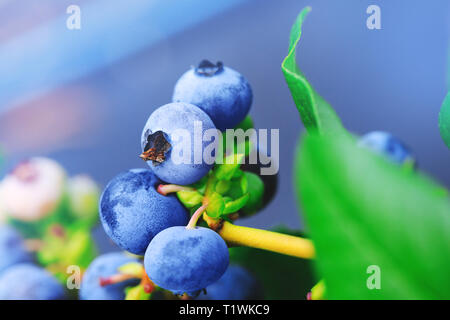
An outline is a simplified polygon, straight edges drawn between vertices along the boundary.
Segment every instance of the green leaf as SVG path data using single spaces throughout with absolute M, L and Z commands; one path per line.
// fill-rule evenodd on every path
M 91 262 L 97 255 L 97 250 L 90 234 L 89 230 L 80 229 L 68 235 L 68 238 L 65 242 L 63 250 L 60 254 L 58 262 L 67 265 L 77 265 L 83 268 L 87 268 Z
M 203 194 L 204 194 L 206 186 L 208 180 L 209 174 L 208 174 L 205 176 L 197 182 L 191 185 L 190 186 L 194 189 Z
M 308 131 L 312 130 L 316 130 L 321 133 L 335 133 L 344 131 L 340 120 L 327 102 L 316 93 L 301 72 L 296 63 L 296 47 L 300 39 L 301 35 L 303 21 L 311 10 L 311 7 L 305 7 L 300 13 L 291 29 L 290 38 L 289 50 L 288 54 L 282 63 L 282 70 L 293 98 L 301 117 L 303 123 Z
M 236 129 L 243 129 L 245 131 L 249 129 L 250 129 L 254 128 L 254 124 L 252 118 L 248 115 L 247 115 L 244 120 L 239 123 L 235 128 Z
M 251 152 L 252 148 L 252 144 L 249 137 L 245 137 L 244 141 L 240 141 L 235 137 L 234 132 L 227 140 L 227 136 L 226 132 L 222 132 L 222 138 L 220 141 L 221 145 L 219 145 L 219 150 L 223 150 L 223 154 L 227 154 L 232 152 L 237 153 L 242 153 L 247 155 Z M 247 130 L 255 128 L 253 122 L 250 116 L 247 116 L 244 120 L 235 127 L 234 126 L 234 130 L 242 129 L 245 133 Z M 231 145 L 228 149 L 227 141 Z
M 245 206 L 242 208 L 241 213 L 247 216 L 255 213 L 263 206 L 264 188 L 265 190 L 264 183 L 258 175 L 251 172 L 244 172 L 248 182 L 248 189 L 249 199 Z
M 231 185 L 231 181 L 227 180 L 219 180 L 215 187 L 215 191 L 219 193 L 220 194 L 224 194 L 230 189 Z
M 235 179 L 231 180 L 231 186 L 229 190 L 225 196 L 230 197 L 233 199 L 236 199 L 244 195 L 242 181 L 241 183 L 241 179 Z
M 225 204 L 231 201 L 233 201 L 233 198 L 227 196 L 223 196 L 223 201 L 224 199 Z
M 90 263 L 97 255 L 97 249 L 88 229 L 79 228 L 75 227 L 72 229 L 64 228 L 65 235 L 61 236 L 55 235 L 49 228 L 42 238 L 43 245 L 37 253 L 37 259 L 40 264 L 44 266 L 48 266 L 53 264 L 61 266 L 77 265 L 82 268 L 87 268 Z
M 219 193 L 213 191 L 209 197 L 209 199 L 208 206 L 206 210 L 208 216 L 213 217 L 211 218 L 216 218 L 220 217 L 223 213 L 225 207 L 225 203 L 222 197 Z
M 237 169 L 234 173 L 232 179 L 239 178 L 242 176 L 243 172 L 241 169 Z
M 450 200 L 436 190 L 443 189 L 429 178 L 418 173 L 407 172 L 386 160 L 356 146 L 355 141 L 345 136 L 338 136 L 332 139 L 326 139 L 317 135 L 308 134 L 304 140 L 296 164 L 296 183 L 312 239 L 316 247 L 318 269 L 326 284 L 328 299 L 450 299 L 450 293 L 450 217 Z M 368 274 L 368 267 L 374 265 L 380 268 L 381 289 L 368 289 L 367 282 L 372 273 Z
M 227 214 L 234 213 L 238 211 L 243 207 L 244 207 L 247 202 L 249 199 L 249 195 L 248 193 L 235 200 L 230 201 L 225 204 L 225 208 L 224 209 L 223 214 Z
M 197 191 L 186 191 L 182 190 L 184 191 L 179 191 L 176 193 L 178 198 L 182 203 L 185 207 L 190 208 L 194 207 L 202 203 L 203 199 L 203 195 Z
M 450 92 L 449 92 L 446 97 L 442 105 L 441 110 L 439 116 L 439 127 L 441 136 L 448 148 L 450 148 Z
M 242 193 L 247 193 L 249 188 L 248 177 L 248 176 L 249 175 L 245 174 L 240 177 L 240 185 Z
M 241 197 L 248 192 L 248 185 L 247 176 L 243 173 L 241 176 L 237 178 L 233 178 L 230 182 L 230 187 L 226 194 L 223 195 L 232 198 L 233 200 L 237 199 Z M 242 172 L 244 171 L 238 170 Z
M 260 282 L 263 288 L 265 299 L 306 299 L 307 294 L 317 281 L 314 276 L 310 260 L 301 259 L 272 252 L 248 247 L 233 247 L 229 249 L 230 255 L 230 262 L 238 264 L 244 267 L 254 274 L 254 275 Z M 303 236 L 300 232 L 288 230 L 284 227 L 277 227 L 274 231 L 297 236 Z
M 224 159 L 224 163 L 222 164 L 217 165 L 215 169 L 214 168 L 215 176 L 220 180 L 230 180 L 239 168 L 245 155 L 243 154 L 231 154 Z

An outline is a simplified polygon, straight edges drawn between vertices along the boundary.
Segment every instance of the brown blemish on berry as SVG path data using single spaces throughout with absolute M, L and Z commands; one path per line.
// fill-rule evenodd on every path
M 163 132 L 161 130 L 147 136 L 147 143 L 144 148 L 144 152 L 139 156 L 145 161 L 152 161 L 155 166 L 165 161 L 166 157 L 165 158 L 165 153 L 169 151 L 171 147 L 171 145 L 167 140 Z

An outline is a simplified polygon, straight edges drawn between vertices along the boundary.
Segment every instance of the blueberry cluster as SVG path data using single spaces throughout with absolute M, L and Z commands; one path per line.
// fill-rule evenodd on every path
M 255 173 L 241 171 L 239 167 L 243 156 L 234 152 L 223 154 L 224 158 L 233 157 L 236 161 L 231 164 L 216 164 L 219 155 L 213 151 L 210 158 L 199 158 L 192 153 L 179 155 L 176 150 L 193 150 L 198 146 L 194 136 L 199 133 L 203 137 L 207 130 L 221 131 L 239 126 L 247 116 L 252 102 L 252 93 L 249 83 L 242 75 L 219 62 L 215 64 L 205 60 L 187 72 L 176 83 L 172 102 L 157 108 L 149 117 L 143 129 L 141 138 L 142 158 L 151 169 L 132 169 L 117 175 L 108 183 L 101 196 L 99 207 L 100 218 L 106 234 L 122 249 L 138 256 L 144 256 L 143 263 L 118 253 L 98 257 L 87 270 L 82 283 L 80 295 L 81 299 L 106 299 L 141 298 L 157 287 L 177 295 L 196 296 L 206 288 L 212 285 L 228 287 L 226 292 L 218 294 L 214 286 L 209 297 L 240 297 L 233 293 L 229 283 L 219 279 L 224 275 L 236 282 L 236 288 L 245 287 L 251 291 L 255 282 L 250 275 L 231 269 L 227 275 L 229 256 L 227 244 L 217 232 L 205 226 L 195 226 L 203 213 L 216 219 L 230 219 L 255 213 L 267 203 L 263 180 Z M 200 141 L 200 149 L 210 148 L 217 150 L 220 141 Z M 195 139 L 182 139 L 177 135 L 182 130 Z M 141 283 L 130 288 L 129 280 L 141 278 Z M 176 157 L 184 158 L 183 162 L 176 161 Z M 243 296 L 252 296 L 245 292 Z

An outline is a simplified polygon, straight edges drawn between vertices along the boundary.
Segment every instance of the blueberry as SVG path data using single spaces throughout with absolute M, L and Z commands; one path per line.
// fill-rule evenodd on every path
M 212 121 L 207 114 L 197 107 L 188 103 L 169 103 L 158 108 L 151 114 L 143 130 L 141 140 L 142 153 L 141 156 L 160 179 L 168 183 L 186 185 L 196 182 L 206 175 L 213 165 L 215 158 L 215 150 L 218 144 L 217 138 L 205 139 L 203 142 L 205 131 L 217 133 L 217 130 Z M 180 133 L 186 133 L 187 136 L 179 136 Z M 209 156 L 204 157 L 203 153 Z M 208 149 L 213 151 L 208 153 Z
M 134 286 L 139 283 L 139 279 L 132 279 L 117 283 L 103 286 L 100 285 L 100 280 L 119 273 L 118 268 L 125 264 L 138 261 L 138 260 L 127 256 L 123 253 L 117 252 L 102 255 L 96 258 L 90 265 L 84 273 L 79 293 L 81 300 L 123 300 L 125 297 L 125 287 Z
M 48 272 L 46 270 L 31 264 L 24 263 L 15 265 L 9 268 L 0 275 L 0 300 L 58 300 L 66 298 L 65 292 L 63 286 Z
M 377 153 L 385 156 L 393 162 L 398 164 L 402 164 L 408 161 L 414 162 L 414 158 L 409 149 L 399 140 L 393 136 L 389 133 L 380 131 L 374 131 L 369 133 L 368 133 L 360 138 L 358 145 L 366 147 L 376 152 Z
M 133 169 L 118 175 L 109 182 L 102 194 L 99 205 L 100 218 L 105 231 L 110 238 L 121 248 L 138 255 L 143 255 L 152 238 L 161 231 L 169 227 L 175 226 L 186 225 L 188 221 L 188 212 L 178 200 L 175 195 L 164 196 L 158 193 L 155 189 L 161 182 L 150 169 Z
M 227 247 L 225 242 L 217 233 L 210 229 L 202 227 L 197 227 L 190 229 L 183 227 L 171 227 L 159 233 L 152 241 L 149 245 L 145 255 L 144 261 L 145 269 L 149 277 L 155 284 L 176 294 L 181 294 L 186 293 L 191 296 L 195 296 L 202 290 L 219 279 L 227 269 L 229 261 L 229 256 Z
M 249 111 L 252 101 L 252 90 L 247 80 L 239 73 L 231 68 L 225 67 L 220 62 L 214 64 L 204 59 L 197 68 L 193 68 L 182 75 L 175 85 L 173 97 L 173 101 L 178 102 L 186 102 L 191 103 L 201 108 L 210 116 L 217 128 L 222 131 L 233 128 L 245 118 Z
M 9 267 L 18 263 L 31 262 L 32 260 L 31 255 L 27 251 L 25 247 L 23 238 L 21 236 L 16 230 L 9 226 L 5 225 L 0 226 L 0 274 Z
M 262 299 L 263 297 L 261 286 L 251 273 L 242 267 L 237 265 L 230 265 L 226 271 L 220 279 L 206 288 L 206 294 L 200 294 L 197 299 L 202 300 L 245 300 Z

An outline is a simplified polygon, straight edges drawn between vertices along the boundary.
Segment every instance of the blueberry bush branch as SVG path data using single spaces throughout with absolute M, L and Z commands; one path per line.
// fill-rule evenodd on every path
M 235 225 L 227 221 L 221 221 L 211 218 L 204 213 L 204 219 L 212 229 L 216 230 L 219 234 L 228 244 L 233 245 L 244 246 L 271 251 L 300 258 L 310 259 L 315 257 L 314 247 L 311 240 L 295 236 L 288 235 L 276 232 Z

